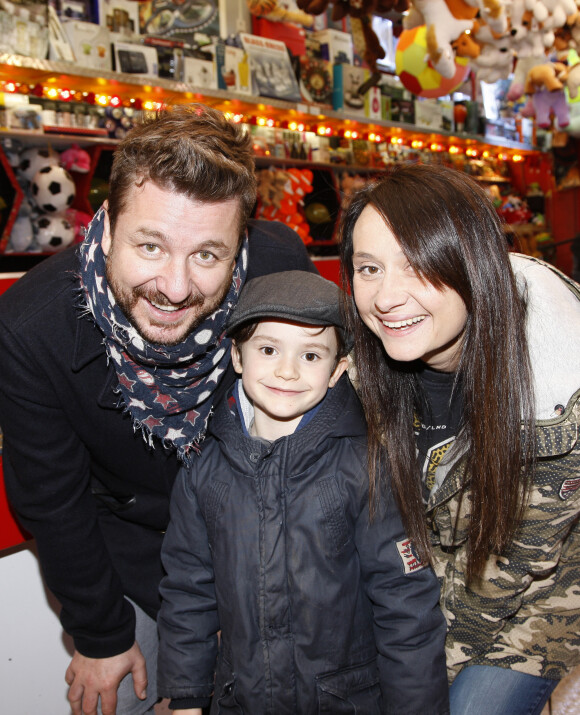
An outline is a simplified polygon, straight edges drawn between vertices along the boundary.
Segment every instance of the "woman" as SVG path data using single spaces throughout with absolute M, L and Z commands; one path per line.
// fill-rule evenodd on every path
M 451 713 L 465 715 L 540 713 L 555 685 L 580 659 L 580 287 L 546 264 L 531 258 L 508 253 L 500 219 L 484 191 L 468 177 L 452 169 L 428 165 L 402 165 L 357 194 L 343 215 L 341 257 L 344 278 L 356 301 L 348 316 L 355 335 L 355 358 L 358 386 L 369 424 L 369 463 L 372 504 L 378 502 L 388 473 L 409 533 L 421 558 L 432 561 L 441 583 L 441 604 L 448 622 L 447 657 L 451 689 Z

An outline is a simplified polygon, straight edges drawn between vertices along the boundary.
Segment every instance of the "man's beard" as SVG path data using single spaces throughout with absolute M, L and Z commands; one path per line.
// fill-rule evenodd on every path
M 119 306 L 134 328 L 145 341 L 170 347 L 177 345 L 185 341 L 189 336 L 205 319 L 217 310 L 225 299 L 230 289 L 233 272 L 233 268 L 222 288 L 215 298 L 209 301 L 200 293 L 192 294 L 183 302 L 175 304 L 168 300 L 166 296 L 155 290 L 149 290 L 141 286 L 130 289 L 121 288 L 111 273 L 110 268 L 111 263 L 108 259 L 106 266 L 106 275 L 109 286 Z M 159 306 L 171 306 L 178 309 L 196 309 L 189 317 L 189 324 L 186 320 L 182 327 L 183 331 L 179 336 L 168 341 L 161 341 L 149 334 L 146 327 L 172 329 L 177 327 L 163 323 L 150 320 L 147 326 L 140 326 L 134 314 L 135 307 L 142 298 Z

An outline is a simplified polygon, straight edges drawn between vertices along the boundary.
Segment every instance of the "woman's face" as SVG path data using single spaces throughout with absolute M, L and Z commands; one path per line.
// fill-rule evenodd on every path
M 463 333 L 467 317 L 465 304 L 457 292 L 450 288 L 438 289 L 420 277 L 410 265 L 395 237 L 376 210 L 368 204 L 355 224 L 353 235 L 354 298 L 361 318 L 371 331 L 380 338 L 386 352 L 392 359 L 405 362 L 420 359 L 434 369 L 445 372 L 453 372 L 458 364 Z

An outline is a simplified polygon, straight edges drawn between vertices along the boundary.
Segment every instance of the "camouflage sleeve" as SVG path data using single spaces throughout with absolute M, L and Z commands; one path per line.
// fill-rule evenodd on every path
M 537 471 L 524 517 L 511 546 L 501 557 L 490 557 L 482 574 L 466 586 L 465 579 L 466 548 L 462 547 L 451 557 L 439 554 L 438 574 L 442 580 L 442 604 L 448 620 L 447 656 L 451 679 L 468 660 L 473 664 L 500 665 L 543 677 L 560 678 L 580 660 L 580 448 L 576 424 L 569 423 L 541 429 Z

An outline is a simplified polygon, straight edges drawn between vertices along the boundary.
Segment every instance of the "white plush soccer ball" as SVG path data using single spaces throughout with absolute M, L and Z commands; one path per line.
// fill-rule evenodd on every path
M 41 251 L 52 252 L 56 252 L 65 248 L 73 242 L 75 235 L 73 226 L 65 217 L 57 215 L 54 216 L 44 215 L 36 219 L 34 224 L 36 236 L 36 241 Z
M 7 247 L 7 251 L 22 252 L 29 250 L 34 239 L 34 232 L 30 216 L 25 213 L 20 213 L 17 217 L 14 223 L 10 234 L 10 238 Z
M 58 166 L 59 162 L 59 154 L 47 148 L 32 147 L 21 152 L 18 168 L 18 173 L 24 177 L 27 181 L 31 182 L 38 171 L 43 168 L 49 166 Z
M 31 197 L 40 211 L 49 214 L 59 214 L 71 207 L 75 197 L 75 184 L 70 174 L 63 168 L 59 166 L 48 166 L 41 169 L 35 174 L 31 184 Z

